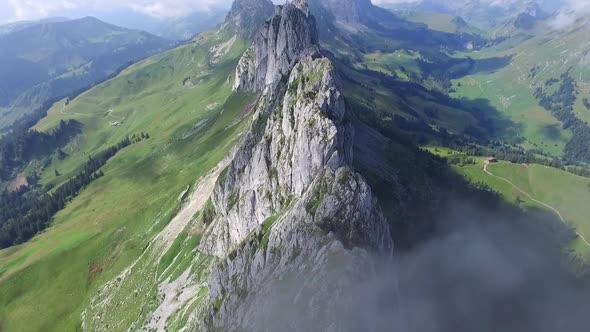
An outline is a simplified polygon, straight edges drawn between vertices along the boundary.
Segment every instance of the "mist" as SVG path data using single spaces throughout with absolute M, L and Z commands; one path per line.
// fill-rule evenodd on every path
M 586 16 L 590 15 L 590 0 L 569 0 L 563 8 L 550 20 L 550 24 L 556 29 L 567 29 L 572 27 L 577 20 Z
M 560 243 L 571 234 L 554 223 L 552 216 L 542 212 L 527 216 L 505 218 L 463 203 L 454 203 L 441 218 L 441 227 L 434 237 L 407 252 L 396 252 L 393 258 L 372 257 L 374 269 L 363 280 L 345 281 L 346 273 L 335 271 L 325 279 L 326 284 L 337 284 L 345 290 L 341 293 L 326 293 L 325 286 L 311 283 L 305 277 L 286 288 L 283 284 L 259 301 L 250 302 L 264 305 L 264 314 L 253 317 L 256 331 L 292 330 L 438 332 L 477 331 L 515 331 L 524 332 L 587 331 L 590 324 L 590 301 L 587 283 L 572 274 Z

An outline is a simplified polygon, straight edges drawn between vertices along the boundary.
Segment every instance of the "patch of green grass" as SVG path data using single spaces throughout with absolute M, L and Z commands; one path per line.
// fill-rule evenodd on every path
M 275 214 L 264 221 L 262 225 L 262 237 L 260 241 L 260 244 L 263 249 L 267 250 L 272 227 L 276 221 L 280 216 L 280 214 Z
M 175 280 L 194 263 L 197 256 L 205 256 L 200 254 L 195 250 L 198 246 L 201 240 L 201 234 L 195 234 L 183 239 L 182 246 L 178 249 L 180 249 L 176 254 L 173 261 L 168 267 L 167 273 L 163 274 L 160 279 L 170 278 L 171 280 Z
M 215 217 L 215 209 L 212 202 L 210 197 L 203 209 L 202 214 L 202 219 L 203 223 L 207 225 L 211 223 Z
M 170 265 L 177 256 L 181 250 L 181 246 L 187 237 L 188 233 L 186 231 L 182 231 L 165 254 L 164 254 L 160 260 L 157 271 L 157 276 L 161 276 L 162 274 Z

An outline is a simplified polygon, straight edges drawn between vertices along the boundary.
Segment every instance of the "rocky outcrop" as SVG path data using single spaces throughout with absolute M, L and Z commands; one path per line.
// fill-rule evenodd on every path
M 266 86 L 272 84 L 288 74 L 294 64 L 304 57 L 313 55 L 319 52 L 317 31 L 314 17 L 309 15 L 305 1 L 297 1 L 297 5 L 291 4 L 276 7 L 274 16 L 270 18 L 256 35 L 252 46 L 240 60 L 236 70 L 236 74 L 234 86 L 234 90 L 260 91 Z
M 230 164 L 220 177 L 211 198 L 212 212 L 208 213 L 208 226 L 199 246 L 200 252 L 220 258 L 220 263 L 212 268 L 207 307 L 201 313 L 204 317 L 192 317 L 193 327 L 203 330 L 273 330 L 277 301 L 282 302 L 281 298 L 297 307 L 277 323 L 275 331 L 285 323 L 297 330 L 305 329 L 307 322 L 312 330 L 333 328 L 341 311 L 327 302 L 351 295 L 345 291 L 371 274 L 373 253 L 391 254 L 393 246 L 387 222 L 380 210 L 368 184 L 352 168 L 352 140 L 354 132 L 346 113 L 346 106 L 335 69 L 331 62 L 320 54 L 314 20 L 308 13 L 305 0 L 277 7 L 274 15 L 259 32 L 253 45 L 243 58 L 236 71 L 236 89 L 259 92 L 259 96 L 249 131 L 244 135 Z M 292 281 L 285 284 L 285 277 Z

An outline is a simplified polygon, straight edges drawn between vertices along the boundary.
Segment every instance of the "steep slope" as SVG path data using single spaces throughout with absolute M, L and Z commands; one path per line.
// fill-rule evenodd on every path
M 240 57 L 250 43 L 224 30 L 206 33 L 180 47 L 132 65 L 114 78 L 95 87 L 67 103 L 63 100 L 50 109 L 48 115 L 33 128 L 49 133 L 63 120 L 73 119 L 80 123 L 82 131 L 62 150 L 65 154 L 61 159 L 56 155 L 32 162 L 25 171 L 39 174 L 37 191 L 57 188 L 83 169 L 90 156 L 95 156 L 126 137 L 148 132 L 150 138 L 121 151 L 101 169 L 105 175 L 89 185 L 62 210 L 54 216 L 51 227 L 23 245 L 0 251 L 0 324 L 4 331 L 68 331 L 79 329 L 82 311 L 103 284 L 116 277 L 127 266 L 137 259 L 153 237 L 168 224 L 187 197 L 180 195 L 188 189 L 187 198 L 201 176 L 205 177 L 236 143 L 247 122 L 243 110 L 252 100 L 252 94 L 233 93 L 227 79 L 234 71 Z M 119 310 L 118 315 L 129 317 L 124 323 L 131 327 L 134 311 Z M 157 266 L 149 270 L 149 281 L 153 281 Z M 149 306 L 149 298 L 141 303 Z M 118 126 L 112 126 L 110 122 L 119 122 Z M 113 320 L 121 317 L 113 314 Z
M 323 310 L 321 304 L 329 294 L 342 293 L 346 286 L 363 278 L 361 272 L 371 261 L 361 262 L 367 255 L 363 250 L 346 248 L 364 248 L 386 253 L 392 249 L 387 223 L 377 207 L 370 189 L 363 179 L 351 169 L 352 157 L 352 128 L 346 119 L 346 108 L 332 63 L 318 53 L 315 23 L 303 1 L 297 6 L 288 4 L 278 9 L 275 15 L 259 33 L 251 52 L 263 55 L 268 61 L 250 57 L 248 51 L 241 61 L 256 69 L 256 74 L 252 76 L 237 67 L 236 88 L 249 88 L 266 78 L 266 84 L 258 87 L 258 92 L 263 88 L 251 130 L 243 139 L 231 163 L 214 191 L 212 199 L 215 217 L 205 233 L 199 249 L 224 260 L 212 270 L 208 314 L 202 329 L 256 329 L 256 325 L 271 328 L 274 317 L 267 316 L 269 303 L 264 300 L 271 298 L 274 287 L 290 292 L 289 287 L 274 283 L 288 275 L 295 280 L 307 277 L 315 282 L 295 304 L 303 311 L 286 318 L 288 325 L 303 329 L 312 327 L 323 329 L 336 323 L 333 309 Z M 291 61 L 279 69 L 274 67 L 273 55 Z M 338 268 L 331 263 L 337 257 L 346 257 L 345 267 Z M 327 277 L 342 272 L 340 283 L 333 285 Z M 261 43 L 260 35 L 276 41 L 276 45 Z M 306 303 L 319 303 L 310 308 Z
M 210 254 L 223 257 L 268 218 L 281 212 L 290 204 L 300 205 L 299 199 L 315 200 L 312 212 L 318 209 L 318 216 L 308 215 L 302 219 L 312 219 L 321 223 L 340 222 L 348 228 L 333 226 L 335 232 L 358 238 L 349 238 L 351 244 L 363 244 L 365 236 L 370 237 L 375 236 L 374 246 L 381 247 L 388 235 L 379 232 L 355 233 L 353 229 L 362 229 L 364 220 L 354 216 L 366 213 L 369 231 L 374 218 L 378 220 L 378 213 L 371 210 L 371 195 L 366 192 L 367 188 L 349 169 L 352 161 L 351 129 L 345 120 L 346 107 L 340 91 L 334 69 L 328 60 L 320 56 L 317 47 L 313 18 L 291 4 L 280 8 L 280 15 L 275 15 L 261 32 L 276 40 L 278 45 L 290 44 L 291 48 L 278 48 L 274 45 L 255 43 L 252 51 L 257 54 L 276 54 L 280 58 L 291 58 L 291 64 L 281 69 L 275 69 L 271 57 L 266 61 L 253 61 L 258 74 L 251 77 L 238 67 L 236 74 L 236 82 L 247 82 L 244 87 L 236 85 L 237 89 L 253 86 L 254 82 L 261 82 L 260 74 L 268 83 L 258 87 L 256 91 L 264 91 L 257 105 L 258 113 L 254 117 L 255 128 L 247 134 L 221 182 L 214 192 L 213 203 L 219 218 L 213 221 L 202 242 L 201 249 Z M 346 187 L 361 189 L 362 200 L 346 207 L 347 211 L 339 211 L 332 206 L 322 206 L 323 201 L 335 191 L 346 193 Z M 311 44 L 286 42 L 297 40 L 312 41 Z M 288 75 L 287 84 L 280 84 L 283 74 Z M 247 53 L 241 61 L 252 61 Z M 354 197 L 356 193 L 352 192 L 341 197 Z M 340 182 L 338 186 L 334 180 L 337 172 Z M 342 213 L 341 218 L 333 218 L 336 212 Z M 273 26 L 286 27 L 275 31 Z
M 218 167 L 212 179 L 217 181 L 209 199 L 195 219 L 185 224 L 185 231 L 196 235 L 199 240 L 188 262 L 181 253 L 195 247 L 181 236 L 177 241 L 181 251 L 171 251 L 176 245 L 159 245 L 158 237 L 137 262 L 115 280 L 106 285 L 85 312 L 83 326 L 90 330 L 106 330 L 110 327 L 121 328 L 118 311 L 126 312 L 137 302 L 125 300 L 125 294 L 138 285 L 146 268 L 162 264 L 170 251 L 177 258 L 156 275 L 158 294 L 155 306 L 139 315 L 133 326 L 159 330 L 187 327 L 191 330 L 224 330 L 269 328 L 284 323 L 269 315 L 273 302 L 264 300 L 279 293 L 302 292 L 294 305 L 298 309 L 284 317 L 295 329 L 328 328 L 342 312 L 320 303 L 351 296 L 345 289 L 369 277 L 373 253 L 390 254 L 393 246 L 388 226 L 367 183 L 352 168 L 352 138 L 354 134 L 334 67 L 319 51 L 315 22 L 303 2 L 276 7 L 274 15 L 257 34 L 251 48 L 245 52 L 236 69 L 234 88 L 239 91 L 255 91 L 259 97 L 251 107 L 251 122 L 235 150 Z M 333 282 L 332 275 L 339 275 L 339 282 Z M 293 281 L 287 284 L 281 282 L 285 277 Z M 122 301 L 115 313 L 113 305 Z M 299 282 L 314 280 L 311 284 Z M 108 323 L 99 317 L 108 317 Z
M 153 55 L 172 46 L 169 42 L 144 32 L 125 29 L 102 22 L 94 18 L 89 17 L 81 19 L 67 21 L 45 22 L 31 25 L 0 36 L 0 76 L 4 78 L 0 84 L 0 108 L 2 119 L 2 129 L 26 113 L 36 109 L 48 101 L 66 97 L 103 80 L 131 62 Z

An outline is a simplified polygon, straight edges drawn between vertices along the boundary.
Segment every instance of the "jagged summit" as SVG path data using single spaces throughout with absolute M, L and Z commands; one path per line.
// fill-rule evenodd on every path
M 352 146 L 354 130 L 346 115 L 346 106 L 334 65 L 320 53 L 315 18 L 307 11 L 306 1 L 296 1 L 275 8 L 275 13 L 257 33 L 252 47 L 243 55 L 237 67 L 234 89 L 258 93 L 249 130 L 242 136 L 230 163 L 219 178 L 212 195 L 206 230 L 199 245 L 200 251 L 221 260 L 211 271 L 209 299 L 205 319 L 199 326 L 202 331 L 246 329 L 255 331 L 277 317 L 270 317 L 274 311 L 268 299 L 275 297 L 273 282 L 287 277 L 293 280 L 313 280 L 312 292 L 291 297 L 302 310 L 296 315 L 287 315 L 281 325 L 300 330 L 338 330 L 342 328 L 335 312 L 326 309 L 328 302 L 339 301 L 364 273 L 371 270 L 370 251 L 391 254 L 393 245 L 388 225 L 368 184 L 352 167 Z M 330 275 L 339 275 L 339 282 L 334 282 Z M 334 261 L 347 263 L 333 265 Z
M 298 8 L 308 15 L 309 15 L 309 10 L 307 0 L 293 0 L 291 3 Z
M 233 3 L 231 8 L 226 17 L 224 26 L 230 26 L 241 36 L 248 39 L 253 37 L 256 32 L 266 19 L 267 19 L 273 14 L 274 6 L 270 0 L 235 0 Z
M 318 35 L 315 18 L 309 14 L 306 0 L 298 0 L 275 8 L 275 15 L 269 19 L 257 33 L 253 44 L 241 59 L 236 70 L 234 89 L 238 90 L 257 91 L 268 85 L 272 84 L 288 74 L 295 64 L 303 57 L 319 53 Z

